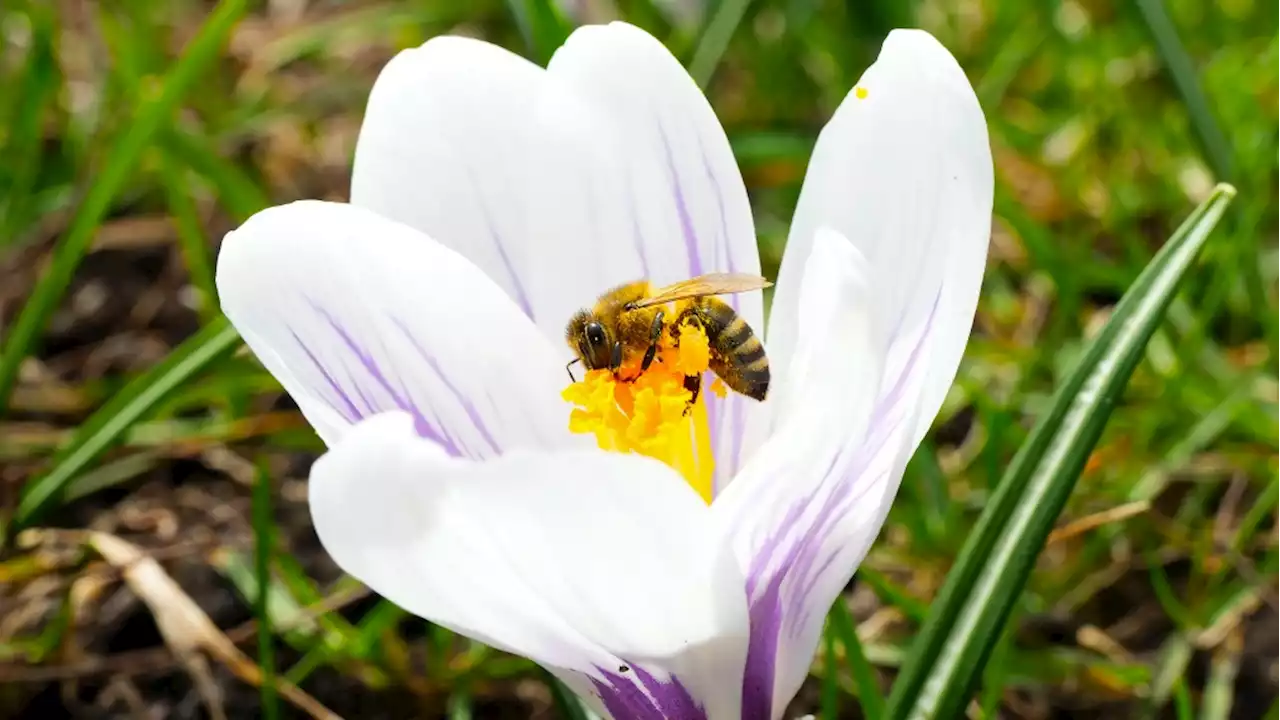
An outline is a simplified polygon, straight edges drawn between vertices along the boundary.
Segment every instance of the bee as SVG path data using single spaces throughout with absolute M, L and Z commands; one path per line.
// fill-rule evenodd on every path
M 664 332 L 678 342 L 680 326 L 692 322 L 706 334 L 710 348 L 710 368 L 730 389 L 759 401 L 765 400 L 770 381 L 770 369 L 763 345 L 746 322 L 726 303 L 713 296 L 739 293 L 768 287 L 772 284 L 762 277 L 736 273 L 711 273 L 655 289 L 647 279 L 623 284 L 602 294 L 591 309 L 578 310 L 566 326 L 566 341 L 577 356 L 565 366 L 573 381 L 572 365 L 580 362 L 589 370 L 608 369 L 618 380 L 631 382 L 649 369 L 657 354 Z M 690 407 L 696 402 L 701 386 L 701 375 L 685 377 L 685 387 L 691 392 Z M 629 378 L 619 377 L 619 370 L 625 364 L 629 365 L 640 357 L 639 373 Z

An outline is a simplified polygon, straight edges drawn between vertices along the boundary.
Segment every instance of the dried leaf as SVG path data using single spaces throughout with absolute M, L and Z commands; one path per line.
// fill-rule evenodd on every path
M 87 532 L 88 543 L 108 562 L 119 569 L 130 588 L 148 606 L 165 641 L 183 663 L 213 716 L 223 718 L 216 685 L 212 682 L 202 651 L 221 662 L 240 679 L 255 686 L 262 684 L 263 676 L 258 666 L 233 643 L 163 569 L 156 561 L 134 545 L 107 533 Z M 314 718 L 337 720 L 342 719 L 303 691 L 285 680 L 276 678 L 277 689 L 281 696 Z

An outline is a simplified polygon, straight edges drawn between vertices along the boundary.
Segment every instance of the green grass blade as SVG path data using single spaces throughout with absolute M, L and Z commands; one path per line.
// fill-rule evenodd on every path
M 837 654 L 836 650 L 834 629 L 828 626 L 823 634 L 823 664 L 824 670 L 820 694 L 820 717 L 827 718 L 834 718 L 839 717 L 840 707 L 840 692 Z
M 51 103 L 56 100 L 59 76 L 55 52 L 57 25 L 54 4 L 36 3 L 29 11 L 27 17 L 31 24 L 32 40 L 24 65 L 18 74 L 21 83 L 13 95 L 15 105 L 5 127 L 0 127 L 0 146 L 11 176 L 7 184 L 0 184 L 0 249 L 16 239 L 18 229 L 26 219 L 27 200 L 34 188 L 40 162 L 43 119 Z
M 258 664 L 262 674 L 260 687 L 262 716 L 268 720 L 276 720 L 280 715 L 275 679 L 276 673 L 272 628 L 269 607 L 271 580 L 270 569 L 271 565 L 274 521 L 272 509 L 270 473 L 265 462 L 260 462 L 255 479 L 252 498 L 252 520 L 255 542 L 255 573 L 257 581 L 257 591 L 254 601 L 254 610 L 257 621 L 258 653 Z
M 548 0 L 507 0 L 507 5 L 528 48 L 531 59 L 541 65 L 546 65 L 554 53 L 564 42 L 572 30 L 572 25 L 561 13 L 556 4 Z
M 1135 0 L 1138 9 L 1153 38 L 1159 53 L 1185 105 L 1193 127 L 1203 147 L 1210 165 L 1220 181 L 1229 181 L 1233 179 L 1233 153 L 1227 138 L 1216 119 L 1200 85 L 1194 65 L 1180 39 L 1176 28 L 1165 9 L 1163 0 Z
M 178 347 L 162 362 L 127 385 L 82 425 L 68 446 L 57 455 L 49 472 L 30 481 L 24 488 L 12 521 L 0 537 L 6 537 L 28 525 L 61 496 L 63 489 L 115 442 L 126 431 L 171 393 L 215 361 L 230 353 L 238 344 L 239 336 L 224 316 L 220 317 Z
M 866 720 L 880 720 L 883 716 L 885 702 L 883 693 L 877 682 L 875 670 L 867 659 L 852 618 L 842 599 L 838 599 L 828 617 L 835 635 L 843 647 L 857 691 L 859 702 Z M 828 667 L 828 673 L 835 673 L 835 667 Z
M 1204 689 L 1201 713 L 1202 720 L 1229 720 L 1234 700 L 1236 679 L 1240 668 L 1241 652 L 1238 639 L 1229 639 L 1224 645 L 1216 651 L 1212 660 L 1208 679 Z
M 402 640 L 394 634 L 395 627 L 407 614 L 397 606 L 385 600 L 381 600 L 358 621 L 355 634 L 351 640 L 340 645 L 332 643 L 317 643 L 289 670 L 287 679 L 299 685 L 315 670 L 326 664 L 334 664 L 335 656 L 342 652 L 359 661 L 371 661 L 373 655 L 387 653 L 389 645 L 395 645 L 395 651 L 404 652 Z M 366 683 L 374 686 L 376 682 L 385 683 L 380 674 L 375 677 L 370 670 L 366 670 Z
M 587 720 L 591 717 L 575 694 L 558 679 L 549 673 L 545 673 L 544 677 L 550 690 L 557 713 L 557 717 L 567 720 Z
M 1137 716 L 1149 720 L 1168 715 L 1161 712 L 1171 699 L 1176 703 L 1175 711 L 1178 717 L 1182 717 L 1180 694 L 1186 693 L 1184 679 L 1194 651 L 1191 641 L 1185 633 L 1175 633 L 1166 640 L 1160 651 L 1144 705 Z
M 1175 689 L 1174 697 L 1175 703 L 1175 711 L 1177 720 L 1193 720 L 1194 716 L 1194 710 L 1190 692 L 1185 677 L 1179 679 Z
M 448 702 L 448 716 L 449 720 L 474 720 L 475 716 L 472 697 L 468 689 L 463 687 L 453 689 Z
M 40 278 L 9 333 L 0 356 L 0 414 L 6 408 L 22 362 L 32 349 L 65 290 L 113 200 L 131 175 L 141 156 L 163 124 L 167 122 L 182 99 L 208 67 L 215 62 L 223 45 L 246 9 L 247 0 L 221 0 L 187 47 L 184 53 L 158 87 L 148 87 L 124 133 L 111 148 L 100 173 L 95 176 L 62 239 L 55 248 L 48 268 Z
M 910 620 L 914 622 L 920 622 L 924 620 L 928 611 L 928 605 L 911 596 L 906 589 L 899 586 L 880 573 L 867 567 L 860 567 L 856 573 L 859 581 L 867 584 L 882 602 L 899 610 Z
M 211 249 L 205 238 L 198 210 L 191 196 L 191 189 L 187 180 L 185 170 L 177 165 L 171 157 L 165 156 L 160 159 L 160 173 L 164 184 L 172 221 L 176 229 L 180 248 L 185 261 L 192 286 L 198 294 L 200 317 L 207 322 L 216 316 L 219 304 L 215 284 L 214 268 Z
M 184 131 L 180 128 L 171 128 L 161 139 L 165 152 L 176 161 L 187 166 L 205 180 L 214 190 L 220 203 L 237 221 L 242 222 L 270 204 L 268 195 L 239 165 L 223 156 L 213 142 L 208 138 Z
M 1050 411 L 1040 422 L 1014 460 L 966 542 L 935 603 L 890 694 L 887 718 L 957 717 L 1029 575 L 1039 551 L 1058 516 L 1123 389 L 1187 271 L 1236 192 L 1230 186 L 1220 185 L 1206 202 L 1196 209 L 1144 270 L 1112 312 L 1111 318 L 1057 393 Z
M 1165 0 L 1135 0 L 1135 4 L 1151 35 L 1159 55 L 1180 96 L 1192 128 L 1209 167 L 1220 182 L 1246 182 L 1243 176 L 1237 177 L 1236 138 L 1224 131 L 1215 107 L 1206 95 L 1195 64 L 1183 43 L 1176 27 L 1165 6 Z M 1238 306 L 1244 312 L 1255 308 L 1274 359 L 1277 353 L 1277 341 L 1275 307 L 1257 255 L 1256 233 L 1246 218 L 1253 213 L 1242 207 L 1232 218 L 1234 242 L 1221 248 L 1215 285 L 1221 294 L 1214 293 L 1219 300 L 1206 299 L 1206 307 L 1202 307 L 1202 317 L 1209 318 L 1219 314 L 1217 310 L 1208 309 L 1231 296 L 1239 297 Z M 1243 160 L 1246 174 L 1250 164 Z
M 717 4 L 698 41 L 688 68 L 690 74 L 700 87 L 705 88 L 725 53 L 734 34 L 744 18 L 751 2 L 747 0 L 723 0 Z

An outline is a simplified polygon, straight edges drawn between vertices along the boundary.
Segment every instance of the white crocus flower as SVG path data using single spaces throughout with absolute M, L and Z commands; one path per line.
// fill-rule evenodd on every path
M 684 421 L 684 447 L 640 454 L 601 451 L 604 435 L 571 431 L 564 326 L 575 310 L 616 284 L 645 277 L 661 285 L 716 270 L 760 274 L 760 264 L 747 193 L 722 128 L 694 82 L 656 39 L 619 22 L 577 30 L 544 70 L 490 43 L 446 36 L 399 55 L 384 69 L 373 90 L 356 152 L 351 204 L 305 201 L 263 211 L 225 238 L 216 277 L 224 310 L 264 365 L 280 380 L 329 448 L 310 473 L 311 508 L 319 538 L 340 566 L 401 607 L 464 635 L 537 661 L 615 719 L 778 719 L 806 675 L 828 610 L 879 532 L 904 470 L 952 383 L 972 325 L 989 238 L 994 175 L 984 118 L 968 80 L 949 52 L 923 31 L 896 31 L 818 138 L 776 286 L 766 344 L 774 379 L 766 402 L 706 391 Z M 754 329 L 764 330 L 759 291 L 726 297 Z M 697 471 L 676 472 L 681 452 L 697 456 Z

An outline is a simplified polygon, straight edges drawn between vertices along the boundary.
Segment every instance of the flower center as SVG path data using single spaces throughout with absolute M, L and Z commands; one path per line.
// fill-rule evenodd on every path
M 600 449 L 624 453 L 633 452 L 660 460 L 680 473 L 708 504 L 712 501 L 714 460 L 711 447 L 705 397 L 708 391 L 723 396 L 725 389 L 718 379 L 703 389 L 691 406 L 691 392 L 685 385 L 688 376 L 702 377 L 707 371 L 710 358 L 708 339 L 702 329 L 690 322 L 678 328 L 678 340 L 664 333 L 654 360 L 647 370 L 640 372 L 641 357 L 627 359 L 616 374 L 607 370 L 588 371 L 582 380 L 569 385 L 561 396 L 574 406 L 569 422 L 571 432 L 594 434 Z

